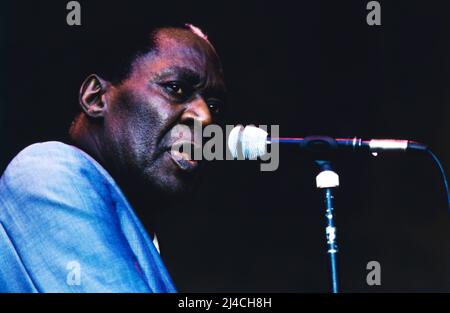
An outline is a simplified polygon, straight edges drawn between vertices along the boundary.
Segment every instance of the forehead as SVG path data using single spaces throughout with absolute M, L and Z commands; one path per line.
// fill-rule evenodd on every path
M 133 71 L 142 76 L 155 78 L 167 74 L 190 73 L 198 76 L 200 80 L 209 80 L 213 78 L 214 81 L 222 81 L 222 71 L 219 59 L 214 49 L 210 43 L 189 30 L 179 29 L 163 29 L 158 32 L 155 39 L 157 48 L 153 51 L 137 59 L 133 66 Z

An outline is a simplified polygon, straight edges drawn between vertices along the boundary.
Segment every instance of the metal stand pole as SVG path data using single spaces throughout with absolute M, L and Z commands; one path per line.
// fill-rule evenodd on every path
M 319 165 L 320 171 L 316 178 L 316 187 L 324 190 L 325 198 L 327 223 L 326 232 L 326 236 L 328 248 L 328 252 L 330 259 L 330 267 L 332 287 L 332 293 L 338 293 L 338 283 L 337 264 L 336 255 L 338 251 L 336 241 L 336 228 L 334 224 L 333 213 L 334 209 L 333 204 L 333 199 L 332 188 L 335 188 L 339 186 L 339 177 L 332 169 L 330 161 L 314 161 Z

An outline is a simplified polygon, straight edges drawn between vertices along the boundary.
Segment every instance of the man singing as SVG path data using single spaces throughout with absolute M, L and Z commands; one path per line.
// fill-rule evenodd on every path
M 21 151 L 10 163 L 0 180 L 0 292 L 176 292 L 175 287 L 161 259 L 154 234 L 155 226 L 152 220 L 140 219 L 141 215 L 150 216 L 170 202 L 181 201 L 189 195 L 201 169 L 199 162 L 188 159 L 183 155 L 169 152 L 175 140 L 170 132 L 179 125 L 191 127 L 196 123 L 206 126 L 217 118 L 222 105 L 225 89 L 220 61 L 213 47 L 204 34 L 193 25 L 182 27 L 159 28 L 149 33 L 127 58 L 126 66 L 113 74 L 96 72 L 87 77 L 80 87 L 79 103 L 82 110 L 70 127 L 71 145 L 56 141 L 33 144 Z

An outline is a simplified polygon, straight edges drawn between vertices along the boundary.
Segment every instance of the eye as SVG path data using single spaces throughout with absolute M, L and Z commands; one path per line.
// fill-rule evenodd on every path
M 211 113 L 215 114 L 219 114 L 222 106 L 223 106 L 222 102 L 219 100 L 215 99 L 211 99 L 207 101 L 208 107 Z
M 181 82 L 173 81 L 165 83 L 164 82 L 163 86 L 165 89 L 170 95 L 175 97 L 181 100 L 188 98 L 191 94 L 192 93 L 192 89 L 190 88 L 185 84 Z

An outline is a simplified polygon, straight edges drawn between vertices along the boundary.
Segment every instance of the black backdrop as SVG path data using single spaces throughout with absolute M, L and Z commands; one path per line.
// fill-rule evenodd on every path
M 1 172 L 17 152 L 35 141 L 64 140 L 76 105 L 78 87 L 84 74 L 88 74 L 82 50 L 87 42 L 95 41 L 91 31 L 97 25 L 117 25 L 151 20 L 166 24 L 177 22 L 190 22 L 204 29 L 222 57 L 229 94 L 228 120 L 232 123 L 279 124 L 282 136 L 302 136 L 310 134 L 325 134 L 333 136 L 392 137 L 415 139 L 431 146 L 448 168 L 449 160 L 450 43 L 449 6 L 443 1 L 382 1 L 382 26 L 372 28 L 366 24 L 366 1 L 166 1 L 80 1 L 82 9 L 82 27 L 66 26 L 66 1 L 11 1 L 1 3 L 0 167 Z M 283 148 L 278 171 L 261 173 L 257 162 L 218 162 L 191 202 L 167 213 L 163 230 L 159 235 L 163 257 L 180 291 L 265 291 L 327 292 L 329 288 L 328 262 L 324 237 L 325 221 L 321 195 L 314 187 L 316 169 L 305 156 Z M 335 163 L 341 177 L 341 186 L 336 195 L 340 274 L 343 291 L 450 291 L 450 222 L 442 182 L 436 167 L 428 156 L 420 154 L 390 154 L 377 157 L 362 155 L 344 155 Z M 372 260 L 380 261 L 382 272 L 382 286 L 373 287 L 366 285 L 366 263 Z

